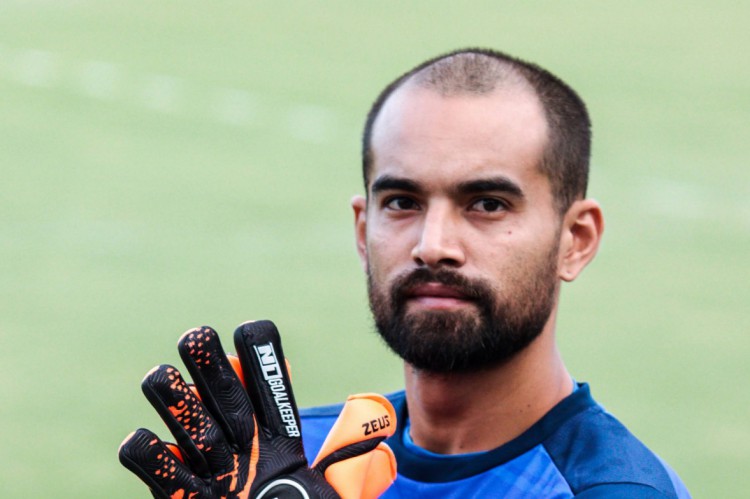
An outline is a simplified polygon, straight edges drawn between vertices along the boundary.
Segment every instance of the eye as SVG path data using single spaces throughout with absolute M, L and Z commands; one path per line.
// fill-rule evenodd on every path
M 472 211 L 476 211 L 488 213 L 492 213 L 504 211 L 508 209 L 508 206 L 506 202 L 500 199 L 494 198 L 481 198 L 472 203 L 469 208 Z
M 398 211 L 415 210 L 419 209 L 419 206 L 416 201 L 408 197 L 402 196 L 396 196 L 389 198 L 385 201 L 384 205 L 386 209 Z

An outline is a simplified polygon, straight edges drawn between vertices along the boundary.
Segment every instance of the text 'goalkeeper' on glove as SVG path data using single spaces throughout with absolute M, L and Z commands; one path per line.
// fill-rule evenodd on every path
M 395 480 L 395 460 L 391 451 L 382 441 L 396 430 L 395 410 L 384 397 L 376 394 L 353 395 L 349 398 L 311 468 L 304 455 L 299 416 L 278 331 L 270 320 L 242 324 L 235 332 L 234 339 L 239 361 L 226 355 L 215 331 L 207 326 L 187 331 L 178 342 L 179 353 L 196 386 L 189 386 L 176 368 L 165 364 L 152 369 L 141 382 L 145 395 L 167 425 L 178 445 L 165 443 L 149 430 L 139 429 L 127 437 L 119 447 L 120 462 L 146 483 L 155 497 L 161 499 L 261 499 L 375 498 Z M 379 421 L 374 431 L 371 421 Z

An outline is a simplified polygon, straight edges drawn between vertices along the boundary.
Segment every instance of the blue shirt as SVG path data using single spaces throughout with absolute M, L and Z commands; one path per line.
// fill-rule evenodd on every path
M 521 435 L 508 443 L 490 451 L 458 455 L 438 455 L 417 447 L 403 432 L 409 422 L 404 391 L 388 396 L 398 415 L 398 430 L 387 442 L 395 453 L 398 467 L 398 478 L 382 498 L 527 498 L 531 497 L 548 498 L 690 498 L 688 490 L 673 471 L 592 398 L 587 384 L 579 384 L 577 389 Z M 312 462 L 342 407 L 336 405 L 302 410 L 302 434 L 308 459 Z

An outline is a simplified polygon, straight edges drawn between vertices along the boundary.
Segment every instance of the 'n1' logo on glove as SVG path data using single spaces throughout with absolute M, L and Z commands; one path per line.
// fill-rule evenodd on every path
M 236 329 L 234 339 L 239 359 L 226 356 L 216 331 L 206 326 L 184 333 L 178 344 L 179 353 L 195 383 L 194 387 L 187 384 L 177 369 L 167 365 L 158 366 L 148 373 L 142 383 L 143 391 L 175 437 L 177 445 L 165 443 L 149 430 L 140 429 L 128 436 L 120 446 L 119 455 L 121 463 L 144 481 L 157 499 L 322 499 L 326 498 L 367 499 L 379 496 L 395 479 L 395 460 L 391 451 L 382 441 L 395 431 L 395 412 L 388 400 L 376 393 L 350 396 L 313 465 L 309 467 L 303 451 L 299 414 L 292 391 L 289 374 L 277 329 L 270 321 L 247 322 Z

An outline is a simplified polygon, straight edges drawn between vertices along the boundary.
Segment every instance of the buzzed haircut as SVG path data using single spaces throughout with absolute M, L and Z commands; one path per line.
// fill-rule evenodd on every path
M 371 141 L 374 124 L 384 104 L 393 93 L 407 82 L 435 91 L 444 96 L 467 95 L 486 95 L 498 88 L 509 87 L 526 87 L 536 95 L 543 107 L 548 126 L 548 140 L 538 168 L 549 180 L 557 209 L 562 215 L 576 199 L 586 197 L 591 147 L 591 123 L 585 104 L 575 91 L 557 77 L 537 65 L 513 57 L 501 52 L 488 49 L 470 48 L 455 51 L 427 60 L 394 80 L 381 92 L 371 107 L 366 119 L 362 140 L 362 164 L 365 189 L 369 187 L 369 176 L 374 160 Z

